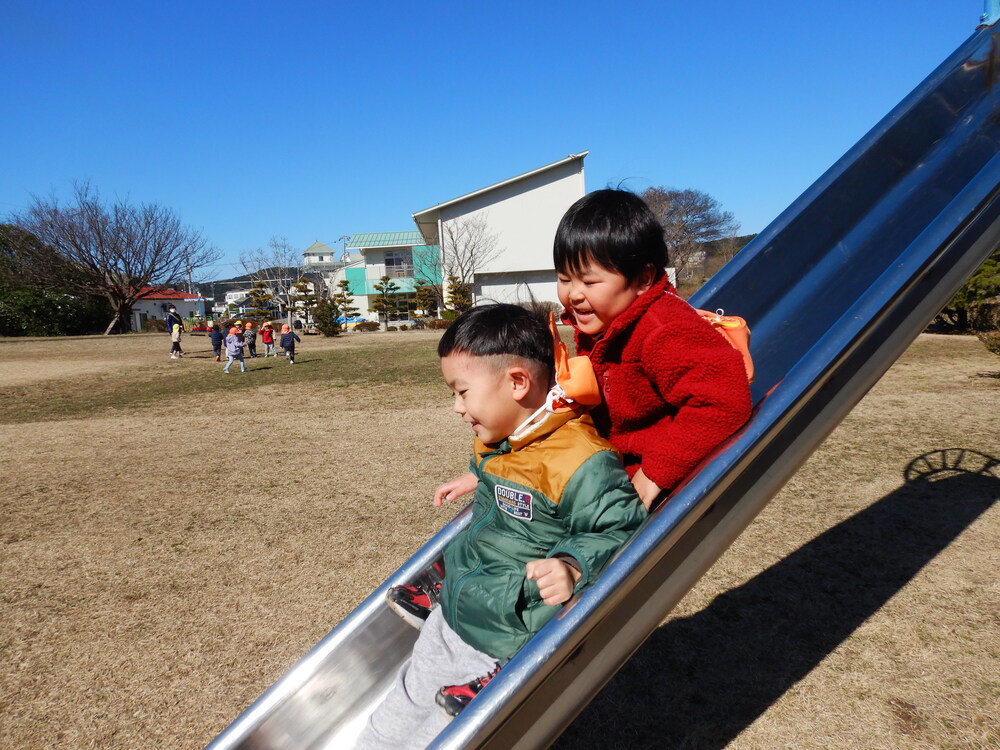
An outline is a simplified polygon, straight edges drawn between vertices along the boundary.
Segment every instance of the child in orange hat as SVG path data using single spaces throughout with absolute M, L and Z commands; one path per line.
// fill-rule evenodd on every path
M 281 330 L 280 345 L 284 350 L 291 364 L 295 364 L 295 344 L 302 340 L 291 329 L 289 325 L 283 324 Z
M 227 363 L 224 368 L 224 372 L 228 374 L 230 367 L 234 361 L 238 360 L 240 364 L 241 372 L 246 372 L 243 349 L 244 342 L 239 328 L 233 327 L 229 329 L 229 334 L 226 338 L 226 347 L 228 359 Z
M 265 347 L 264 359 L 271 355 L 276 357 L 274 333 L 272 326 L 270 322 L 265 322 L 262 326 L 260 333 L 261 340 Z
M 248 355 L 252 358 L 256 358 L 256 341 L 257 333 L 254 329 L 254 325 L 253 321 L 247 321 L 243 336 L 247 352 Z

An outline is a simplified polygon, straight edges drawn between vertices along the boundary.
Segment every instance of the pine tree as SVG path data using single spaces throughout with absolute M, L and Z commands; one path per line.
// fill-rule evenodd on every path
M 387 331 L 389 318 L 398 312 L 397 302 L 394 298 L 399 289 L 398 285 L 386 274 L 380 278 L 380 281 L 373 286 L 377 293 L 374 297 L 370 307 L 384 322 Z
M 337 311 L 337 317 L 343 316 L 345 326 L 347 323 L 348 319 L 357 315 L 359 311 L 358 307 L 354 306 L 354 298 L 350 290 L 350 282 L 343 278 L 337 285 L 337 291 L 332 295 L 331 300 Z
M 1000 248 L 997 248 L 970 279 L 955 295 L 945 308 L 938 314 L 937 321 L 944 323 L 946 327 L 965 332 L 971 328 L 991 328 L 989 325 L 970 325 L 970 311 L 978 305 L 1000 295 Z
M 438 299 L 440 292 L 440 287 L 436 288 L 423 280 L 417 280 L 415 283 L 415 307 L 428 317 L 435 317 L 438 310 Z
M 301 277 L 292 288 L 292 293 L 289 298 L 292 308 L 296 311 L 300 313 L 307 323 L 310 321 L 310 313 L 317 303 L 317 298 L 311 287 L 311 281 L 305 277 Z
M 244 317 L 255 320 L 264 319 L 271 315 L 274 299 L 267 286 L 266 282 L 260 281 L 254 283 L 248 294 L 248 299 L 250 307 L 243 313 Z
M 318 301 L 313 309 L 313 321 L 317 329 L 325 336 L 336 336 L 340 334 L 341 330 L 341 326 L 337 321 L 339 312 L 335 302 L 332 298 L 318 299 Z
M 461 313 L 471 309 L 472 305 L 472 298 L 471 285 L 463 282 L 456 276 L 449 276 L 447 280 L 448 282 L 448 293 L 451 306 L 456 312 Z

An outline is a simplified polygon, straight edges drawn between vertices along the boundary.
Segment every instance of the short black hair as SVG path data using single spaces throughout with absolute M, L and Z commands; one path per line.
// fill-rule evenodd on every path
M 619 273 L 630 282 L 637 280 L 649 265 L 653 265 L 655 280 L 660 278 L 669 262 L 669 255 L 664 239 L 663 228 L 645 202 L 632 192 L 618 189 L 602 189 L 591 193 L 578 200 L 566 211 L 559 224 L 554 241 L 553 254 L 556 270 L 561 273 L 580 272 L 592 260 L 604 268 Z
M 462 314 L 447 328 L 438 345 L 438 355 L 443 358 L 454 353 L 464 353 L 479 357 L 494 356 L 514 357 L 541 363 L 550 374 L 554 367 L 553 341 L 546 321 L 543 317 L 520 306 L 511 304 L 496 303 L 475 307 Z

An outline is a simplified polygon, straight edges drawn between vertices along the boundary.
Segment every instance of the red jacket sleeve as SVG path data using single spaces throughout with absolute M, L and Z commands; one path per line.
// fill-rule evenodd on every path
M 666 403 L 672 418 L 661 419 L 644 432 L 641 465 L 644 474 L 661 488 L 671 489 L 681 481 L 720 443 L 741 427 L 749 418 L 751 410 L 749 386 L 741 355 L 691 309 L 681 312 L 675 310 L 669 325 L 660 326 L 641 342 L 641 367 L 653 388 Z

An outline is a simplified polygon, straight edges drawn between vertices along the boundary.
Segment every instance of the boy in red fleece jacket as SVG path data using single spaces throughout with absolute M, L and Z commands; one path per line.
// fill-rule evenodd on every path
M 591 358 L 605 402 L 592 412 L 599 429 L 623 455 L 626 468 L 643 503 L 649 508 L 662 492 L 674 489 L 714 448 L 745 423 L 751 412 L 749 384 L 741 355 L 677 294 L 664 274 L 669 260 L 662 228 L 643 200 L 627 190 L 598 190 L 577 201 L 562 218 L 553 244 L 559 297 L 565 308 L 561 320 L 574 326 L 577 353 Z

